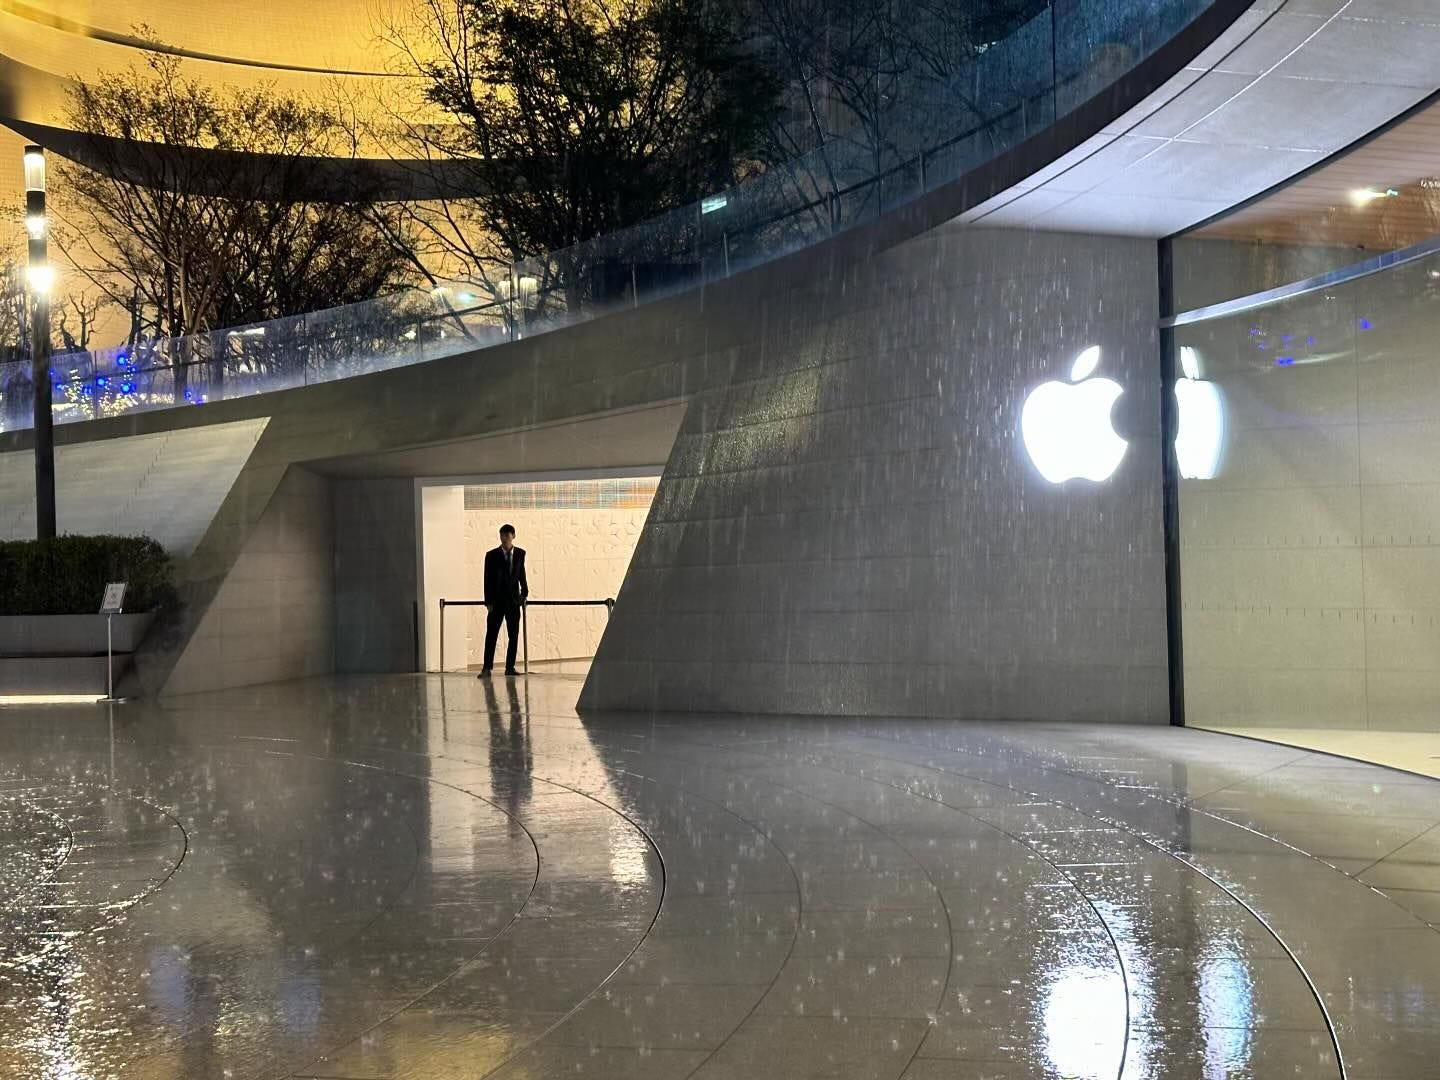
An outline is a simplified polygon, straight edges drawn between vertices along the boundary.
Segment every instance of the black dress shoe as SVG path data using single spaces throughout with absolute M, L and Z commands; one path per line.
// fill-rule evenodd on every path
M 512 668 L 507 668 L 505 671 L 505 677 L 515 677 L 519 675 L 519 673 L 516 669 Z
M 489 677 L 492 675 L 492 670 L 487 667 L 481 670 L 477 677 L 481 679 Z

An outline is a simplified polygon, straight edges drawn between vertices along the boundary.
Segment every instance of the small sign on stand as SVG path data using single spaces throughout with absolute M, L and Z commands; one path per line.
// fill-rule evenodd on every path
M 125 581 L 106 584 L 100 614 L 107 617 L 107 700 L 115 701 L 113 677 L 113 616 L 122 614 L 126 585 Z

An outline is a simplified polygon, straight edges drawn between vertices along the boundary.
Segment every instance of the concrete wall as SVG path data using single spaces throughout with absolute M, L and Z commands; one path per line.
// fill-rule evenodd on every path
M 55 449 L 57 526 L 60 533 L 90 534 L 151 535 L 176 559 L 184 559 L 195 551 L 267 426 L 265 417 L 203 427 L 136 435 L 101 442 L 60 445 Z M 29 539 L 35 536 L 34 456 L 27 450 L 0 453 L 0 539 Z
M 1239 318 L 1187 328 L 1179 340 L 1197 352 L 1204 376 L 1224 394 L 1228 429 L 1223 466 L 1213 480 L 1185 480 L 1181 492 L 1182 583 L 1187 722 L 1200 725 L 1440 731 L 1440 389 L 1435 350 L 1440 318 L 1433 290 L 1440 259 L 1430 259 Z
M 623 591 L 613 653 L 602 646 L 589 704 L 960 715 L 1143 718 L 1163 716 L 1163 662 L 1153 244 L 944 227 L 897 247 L 874 251 L 861 231 L 745 274 L 630 311 L 469 356 L 192 410 L 117 418 L 58 432 L 63 443 L 106 443 L 122 437 L 252 419 L 261 406 L 269 422 L 195 552 L 179 569 L 187 607 L 167 646 L 144 650 L 138 666 L 145 691 L 159 690 L 235 567 L 287 471 L 297 464 L 330 477 L 334 486 L 334 664 L 339 671 L 414 671 L 419 568 L 415 523 L 415 477 L 469 475 L 476 445 L 632 419 L 648 436 L 617 451 L 609 440 L 550 439 L 549 470 L 615 469 L 671 457 L 654 518 Z M 1023 392 L 1041 380 L 1064 377 L 1076 352 L 1092 342 L 1105 348 L 1104 370 L 1127 385 L 1115 417 L 1136 438 L 1118 477 L 1102 488 L 1051 488 L 1025 463 L 1016 434 Z M 383 479 L 345 470 L 379 463 L 423 447 L 428 472 Z M 644 418 L 685 410 L 684 433 Z M 199 690 L 201 668 L 190 667 L 176 685 Z
M 402 479 L 337 479 L 333 480 L 336 539 L 334 554 L 334 587 L 335 669 L 341 672 L 412 672 L 416 670 L 417 539 L 414 480 Z
M 231 569 L 178 658 L 165 686 L 166 695 L 243 686 L 331 673 L 334 667 L 332 555 L 335 533 L 329 480 L 294 466 L 287 471 Z
M 732 349 L 708 360 L 726 376 L 694 397 L 582 699 L 582 707 L 1165 722 L 1167 685 L 1160 483 L 1156 255 L 1153 242 L 946 227 L 862 263 L 757 298 Z M 1113 417 L 1131 444 L 1118 472 L 1106 483 L 1047 484 L 1029 464 L 1018 433 L 1022 402 L 1039 382 L 1067 378 L 1073 357 L 1091 343 L 1103 347 L 1101 371 L 1125 387 Z

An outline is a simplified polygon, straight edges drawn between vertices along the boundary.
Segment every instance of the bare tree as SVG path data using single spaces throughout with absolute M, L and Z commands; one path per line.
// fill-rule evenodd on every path
M 982 136 L 996 109 L 986 105 L 980 88 L 981 54 L 1046 9 L 1045 0 L 990 0 L 983 4 L 952 0 L 750 0 L 755 23 L 786 86 L 783 107 L 769 133 L 778 174 L 793 186 L 799 204 L 812 206 L 816 221 L 834 228 L 851 201 L 878 198 L 877 178 L 892 176 L 902 186 L 920 182 L 919 156 L 938 142 L 973 132 Z M 1014 108 L 1008 98 L 1000 108 Z
M 571 251 L 538 264 L 540 294 L 556 283 L 571 306 L 591 287 L 587 277 L 605 257 L 580 254 L 572 246 L 678 208 L 736 182 L 756 168 L 779 88 L 771 71 L 747 46 L 736 8 L 720 0 L 420 0 L 411 17 L 387 28 L 401 67 L 424 81 L 424 105 L 401 114 L 403 131 L 418 168 L 444 161 L 463 192 L 407 208 L 421 236 L 418 261 L 442 265 L 484 282 L 522 256 Z M 493 282 L 496 294 L 507 291 L 508 281 Z
M 96 295 L 86 291 L 80 291 L 66 295 L 51 313 L 53 335 L 56 339 L 55 350 L 66 352 L 82 352 L 89 349 L 100 315 L 111 302 L 103 295 Z
M 0 428 L 31 422 L 32 390 L 30 297 L 27 283 L 24 232 L 15 228 L 13 241 L 0 252 L 0 409 Z M 88 349 L 100 315 L 108 302 L 62 276 L 63 290 L 58 290 L 51 303 L 51 333 L 53 354 L 58 357 Z
M 19 259 L 8 255 L 0 260 L 0 364 L 17 362 L 29 356 L 29 328 L 23 265 Z
M 166 341 L 177 400 L 184 398 L 192 362 L 209 358 L 193 354 L 197 333 L 365 300 L 398 286 L 409 274 L 405 258 L 378 225 L 366 190 L 335 187 L 316 191 L 315 163 L 354 152 L 345 124 L 329 110 L 265 87 L 220 90 L 187 76 L 180 58 L 160 51 L 145 54 L 143 65 L 74 84 L 69 103 L 70 127 L 87 134 L 82 163 L 64 162 L 60 169 L 55 240 L 70 262 L 105 297 L 131 314 L 131 338 Z

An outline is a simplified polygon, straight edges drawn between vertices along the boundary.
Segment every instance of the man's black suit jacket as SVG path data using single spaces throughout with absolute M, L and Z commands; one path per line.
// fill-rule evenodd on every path
M 487 607 L 504 611 L 518 608 L 522 600 L 528 597 L 528 585 L 525 568 L 525 550 L 513 546 L 511 554 L 512 560 L 508 567 L 504 548 L 498 547 L 487 552 L 484 565 L 484 601 Z

